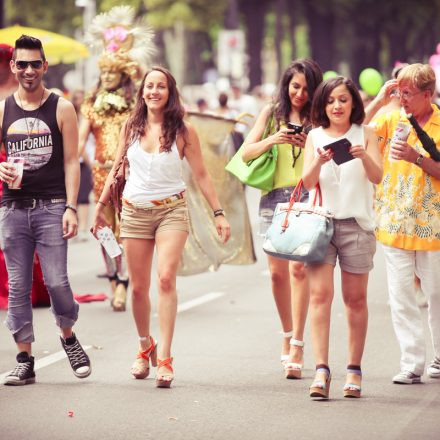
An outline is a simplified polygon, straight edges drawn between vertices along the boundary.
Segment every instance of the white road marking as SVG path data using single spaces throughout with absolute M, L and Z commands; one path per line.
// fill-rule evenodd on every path
M 202 296 L 178 305 L 177 312 L 179 313 L 201 305 L 217 299 L 225 295 L 223 292 L 211 292 Z
M 223 292 L 210 292 L 202 296 L 179 304 L 177 310 L 177 314 L 199 306 L 209 302 L 217 299 L 225 295 Z M 63 350 L 44 357 L 40 359 L 35 362 L 34 370 L 38 370 L 45 367 L 57 362 L 67 357 L 65 351 Z M 4 382 L 5 377 L 11 372 L 9 371 L 0 375 L 0 382 Z M 93 346 L 88 345 L 83 347 L 85 351 L 89 349 Z M 157 313 L 153 316 L 157 318 Z
M 223 292 L 210 292 L 200 297 L 181 303 L 177 308 L 177 313 L 180 313 L 199 306 L 209 302 L 217 299 L 225 295 Z M 154 317 L 155 317 L 159 316 L 155 312 Z

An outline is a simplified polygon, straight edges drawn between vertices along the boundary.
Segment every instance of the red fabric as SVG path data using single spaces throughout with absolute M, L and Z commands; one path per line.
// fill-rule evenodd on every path
M 0 309 L 5 310 L 3 309 L 7 309 L 8 299 L 8 286 L 7 284 L 8 282 L 6 270 L 3 253 L 0 250 Z
M 48 292 L 44 282 L 41 267 L 37 256 L 35 256 L 33 270 L 33 280 L 31 296 L 32 306 L 35 307 L 46 307 L 50 306 L 50 300 Z M 6 268 L 3 254 L 0 250 L 0 309 L 6 310 L 8 306 L 8 281 Z
M 107 295 L 104 293 L 100 293 L 96 294 L 74 294 L 74 297 L 77 302 L 82 303 L 98 301 L 104 301 L 107 299 Z

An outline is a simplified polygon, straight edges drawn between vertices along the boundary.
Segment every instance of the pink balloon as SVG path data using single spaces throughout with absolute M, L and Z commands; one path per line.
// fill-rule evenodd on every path
M 440 55 L 438 54 L 434 54 L 430 56 L 429 61 L 430 66 L 434 67 L 439 66 L 440 66 Z
M 436 49 L 438 54 L 440 54 L 440 43 L 438 43 Z

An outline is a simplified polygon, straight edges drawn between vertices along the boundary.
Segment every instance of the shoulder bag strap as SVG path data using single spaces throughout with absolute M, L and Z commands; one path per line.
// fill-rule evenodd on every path
M 276 108 L 272 107 L 270 114 L 266 122 L 265 130 L 264 131 L 261 140 L 266 139 L 270 134 L 273 127 L 274 115 L 275 109 Z

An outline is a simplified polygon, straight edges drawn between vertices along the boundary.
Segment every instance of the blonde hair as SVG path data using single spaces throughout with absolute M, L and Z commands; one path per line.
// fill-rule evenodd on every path
M 406 66 L 402 68 L 397 77 L 399 88 L 403 82 L 409 82 L 421 91 L 425 90 L 429 90 L 433 95 L 435 91 L 436 78 L 435 74 L 432 68 L 428 64 L 414 63 Z

